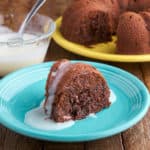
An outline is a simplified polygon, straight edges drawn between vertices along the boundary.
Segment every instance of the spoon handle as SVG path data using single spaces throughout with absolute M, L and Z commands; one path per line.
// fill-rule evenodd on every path
M 37 12 L 46 1 L 47 0 L 37 0 L 36 2 L 29 13 L 27 15 L 19 30 L 18 32 L 21 36 L 22 35 L 24 31 L 26 26 L 30 21 L 32 18 Z

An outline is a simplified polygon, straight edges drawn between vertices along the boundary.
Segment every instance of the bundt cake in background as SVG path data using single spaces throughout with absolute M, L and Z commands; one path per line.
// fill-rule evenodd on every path
M 4 16 L 4 25 L 5 25 L 14 30 L 14 31 L 18 31 L 19 28 L 24 18 L 29 11 L 33 5 L 35 1 L 36 0 L 25 0 L 27 1 L 21 0 L 15 0 L 11 1 L 7 0 L 3 0 L 1 1 L 0 2 L 0 14 Z
M 127 0 L 129 1 L 128 4 L 128 9 L 129 11 L 133 11 L 137 12 L 142 11 L 146 9 L 150 8 L 150 0 Z
M 4 25 L 14 30 L 14 31 L 18 31 L 19 28 L 24 19 L 24 18 L 30 10 L 36 1 L 37 0 L 0 0 L 0 15 L 2 15 L 4 16 L 3 20 L 4 18 L 4 22 L 3 26 Z M 39 13 L 42 14 L 50 16 L 52 14 L 50 13 L 52 9 L 50 7 L 52 2 L 47 0 L 47 1 L 44 5 L 40 10 Z
M 61 30 L 63 36 L 70 41 L 86 45 L 89 45 L 101 42 L 104 42 L 111 41 L 112 34 L 116 31 L 118 18 L 120 13 L 119 5 L 118 4 L 117 0 L 74 0 L 64 13 L 62 21 Z
M 120 17 L 119 22 L 117 33 L 118 40 L 117 43 L 117 52 L 121 54 L 143 54 L 150 53 L 150 12 L 148 11 L 144 11 L 139 13 L 131 12 L 127 12 L 123 13 Z
M 90 45 L 103 42 L 107 42 L 111 40 L 112 35 L 117 33 L 117 39 L 118 37 L 117 46 L 117 52 L 121 54 L 142 54 L 149 53 L 150 45 L 150 17 L 149 13 L 148 8 L 150 8 L 150 0 L 74 0 L 70 6 L 66 10 L 63 16 L 61 28 L 62 35 L 68 40 L 81 44 L 86 45 Z
M 93 67 L 89 65 L 81 63 L 77 63 L 73 64 L 70 61 L 66 60 L 60 60 L 62 61 L 57 61 L 52 67 L 48 77 L 46 89 L 46 100 L 44 106 L 45 111 L 50 117 L 52 119 L 57 122 L 63 122 L 69 120 L 75 120 L 82 119 L 89 115 L 91 113 L 95 113 L 106 107 L 108 107 L 110 104 L 109 100 L 110 92 L 106 82 L 100 72 L 98 71 Z
M 128 6 L 128 4 L 129 0 L 118 0 L 118 2 L 120 7 L 121 13 L 127 10 Z
M 144 10 L 148 8 L 150 8 L 150 0 L 118 0 L 118 2 L 122 12 L 127 11 L 133 11 L 138 12 Z

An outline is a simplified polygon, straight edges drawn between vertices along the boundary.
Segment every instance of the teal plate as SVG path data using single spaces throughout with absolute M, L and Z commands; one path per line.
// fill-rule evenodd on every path
M 82 62 L 90 64 L 94 66 L 101 71 L 108 83 L 109 87 L 113 90 L 117 97 L 117 101 L 108 108 L 96 114 L 97 118 L 93 118 L 89 117 L 85 119 L 76 122 L 72 127 L 57 131 L 44 131 L 30 127 L 24 123 L 25 113 L 33 108 L 38 107 L 40 103 L 44 98 L 45 89 L 45 85 L 48 73 L 53 62 L 40 64 L 26 68 L 11 74 L 1 80 L 0 85 L 0 122 L 6 127 L 18 133 L 35 138 L 51 141 L 72 142 L 93 140 L 111 136 L 124 131 L 134 125 L 142 119 L 148 110 L 150 101 L 149 95 L 148 91 L 142 82 L 134 76 L 127 72 L 115 67 L 98 63 L 82 61 Z

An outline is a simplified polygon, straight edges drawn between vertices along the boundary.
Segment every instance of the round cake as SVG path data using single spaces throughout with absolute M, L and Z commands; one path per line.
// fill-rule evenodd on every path
M 119 22 L 117 33 L 118 40 L 117 43 L 117 52 L 121 54 L 143 54 L 150 53 L 150 12 L 148 11 L 144 11 L 139 13 L 131 12 L 125 12 L 125 13 L 121 15 Z
M 127 0 L 129 1 L 128 4 L 128 10 L 137 12 L 142 11 L 146 9 L 150 8 L 150 0 Z
M 150 0 L 118 0 L 119 5 L 122 11 L 122 12 L 127 11 L 132 11 L 137 12 L 142 11 L 148 8 L 150 8 Z
M 76 0 L 71 3 L 71 4 L 66 10 L 64 13 L 62 21 L 61 30 L 62 35 L 68 40 L 74 42 L 79 43 L 85 45 L 89 45 L 101 42 L 106 42 L 111 40 L 112 35 L 116 30 L 118 22 L 117 23 L 120 12 L 119 6 L 117 0 Z
M 62 122 L 70 120 L 77 120 L 82 119 L 89 115 L 89 114 L 98 112 L 104 108 L 109 106 L 110 104 L 109 98 L 110 94 L 110 92 L 107 84 L 100 72 L 93 67 L 87 64 L 79 63 L 74 63 L 74 64 L 67 60 L 60 60 L 62 61 L 57 61 L 52 67 L 48 77 L 46 89 L 46 98 L 44 106 L 45 111 L 50 117 L 52 119 L 57 122 Z
M 119 5 L 121 10 L 121 13 L 127 10 L 128 8 L 128 6 L 129 0 L 118 0 Z

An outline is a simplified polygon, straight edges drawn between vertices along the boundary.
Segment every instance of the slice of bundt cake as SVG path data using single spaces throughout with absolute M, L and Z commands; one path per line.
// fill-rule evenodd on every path
M 56 62 L 52 67 L 48 77 L 46 89 L 46 100 L 44 106 L 45 112 L 50 115 L 50 118 L 57 122 L 62 122 L 70 120 L 75 120 L 82 119 L 89 115 L 91 113 L 95 113 L 110 105 L 109 99 L 110 93 L 109 89 L 105 80 L 98 70 L 97 70 L 93 67 L 89 65 L 81 63 L 77 63 L 73 64 L 70 61 L 66 60 L 63 60 Z
M 64 13 L 62 21 L 61 30 L 62 35 L 68 40 L 74 42 L 86 45 L 89 45 L 101 42 L 106 42 L 111 40 L 111 35 L 115 32 L 117 27 L 117 23 L 120 11 L 119 6 L 117 0 L 74 0 Z
M 117 45 L 117 52 L 123 54 L 143 54 L 150 53 L 150 12 L 148 11 L 144 11 L 139 13 L 131 12 L 125 12 L 125 13 L 121 15 L 119 22 L 117 33 L 118 38 Z

